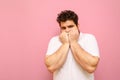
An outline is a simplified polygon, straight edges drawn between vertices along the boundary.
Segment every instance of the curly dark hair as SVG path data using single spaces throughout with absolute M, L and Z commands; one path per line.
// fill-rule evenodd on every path
M 57 19 L 56 19 L 60 26 L 61 21 L 62 22 L 64 22 L 68 20 L 73 20 L 73 21 L 77 26 L 78 24 L 78 16 L 74 11 L 68 10 L 63 10 L 65 11 L 61 11 L 58 15 Z

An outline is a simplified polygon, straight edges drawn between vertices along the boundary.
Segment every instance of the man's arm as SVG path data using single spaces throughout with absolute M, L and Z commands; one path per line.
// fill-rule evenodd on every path
M 83 49 L 81 47 L 77 42 L 73 42 L 72 44 L 71 42 L 71 49 L 74 57 L 76 61 L 80 64 L 83 69 L 90 73 L 94 72 L 96 68 L 99 61 L 99 57 L 95 56 L 93 56 L 87 52 Z
M 59 47 L 57 51 L 56 49 L 56 53 L 55 51 L 52 55 L 46 56 L 45 61 L 45 63 L 47 67 L 50 72 L 53 72 L 61 67 L 64 63 L 67 57 L 68 52 L 69 48 L 69 42 L 67 33 L 63 32 L 62 32 L 59 37 L 59 38 L 62 43 L 62 46 L 61 44 L 60 49 Z M 51 45 L 51 47 L 52 47 L 52 46 Z
M 64 63 L 66 59 L 69 47 L 69 44 L 63 44 L 56 52 L 51 55 L 47 56 L 46 55 L 45 62 L 45 63 L 47 67 L 50 72 L 53 72 L 61 67 Z
M 78 42 L 79 34 L 77 30 L 73 30 L 75 31 L 71 31 L 69 35 L 70 45 L 70 47 L 74 57 L 78 64 L 80 64 L 83 69 L 90 73 L 94 72 L 96 68 L 99 61 L 99 57 L 91 55 L 91 54 L 86 51 L 80 46 Z M 94 45 L 91 43 L 90 41 L 91 45 Z

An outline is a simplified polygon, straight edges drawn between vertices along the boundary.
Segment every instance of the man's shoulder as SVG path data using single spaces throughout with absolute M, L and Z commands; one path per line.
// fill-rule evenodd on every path
M 95 36 L 93 34 L 89 33 L 82 33 L 81 31 L 80 36 L 80 38 L 83 39 L 88 39 L 86 40 L 91 39 L 95 39 Z
M 59 40 L 59 36 L 57 35 L 58 36 L 54 36 L 49 40 L 52 41 L 58 41 Z
M 82 33 L 81 31 L 80 36 L 85 37 L 95 37 L 93 34 L 89 33 Z

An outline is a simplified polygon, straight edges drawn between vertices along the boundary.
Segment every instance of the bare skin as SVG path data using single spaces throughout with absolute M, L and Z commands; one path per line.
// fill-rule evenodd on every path
M 71 20 L 68 20 L 64 22 L 61 22 L 61 35 L 60 33 L 59 38 L 62 43 L 61 47 L 55 52 L 52 55 L 46 56 L 45 61 L 45 63 L 47 67 L 50 72 L 53 72 L 60 68 L 61 68 L 62 64 L 63 65 L 66 60 L 68 54 L 68 50 L 71 49 L 72 53 L 74 57 L 74 58 L 79 65 L 85 70 L 89 73 L 93 73 L 95 70 L 99 61 L 99 58 L 97 56 L 93 56 L 87 52 L 83 49 L 81 47 L 78 43 L 78 39 L 80 35 L 79 34 L 79 30 L 77 25 Z
M 46 64 L 49 71 L 52 72 L 53 72 L 61 67 L 64 63 L 66 59 L 68 53 L 69 47 L 69 43 L 68 36 L 66 32 L 62 32 L 59 37 L 60 41 L 61 39 L 62 44 L 60 48 L 55 52 L 51 55 L 46 57 L 45 61 L 45 65 Z
M 69 39 L 70 43 L 70 48 L 72 51 L 74 57 L 78 64 L 80 64 L 83 69 L 90 73 L 94 72 L 96 68 L 99 61 L 99 58 L 97 56 L 93 56 L 87 52 L 83 49 L 81 47 L 78 43 L 78 41 L 79 35 L 78 30 L 73 30 L 75 31 L 70 31 Z

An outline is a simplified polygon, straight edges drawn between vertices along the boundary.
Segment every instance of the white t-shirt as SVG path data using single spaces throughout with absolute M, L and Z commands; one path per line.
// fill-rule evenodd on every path
M 70 48 L 69 51 L 66 61 L 62 67 L 58 70 L 56 70 L 53 74 L 53 80 L 94 80 L 94 75 L 93 73 L 91 74 L 82 69 L 82 68 L 75 60 L 72 54 Z M 84 33 L 80 33 L 80 36 L 78 42 L 83 49 L 88 52 L 92 55 L 94 56 L 98 56 L 99 58 L 99 51 L 98 47 L 97 42 L 94 36 L 90 34 Z M 59 39 L 59 36 L 56 36 L 52 38 L 49 43 L 47 53 L 46 55 L 50 55 L 56 51 L 62 44 Z

